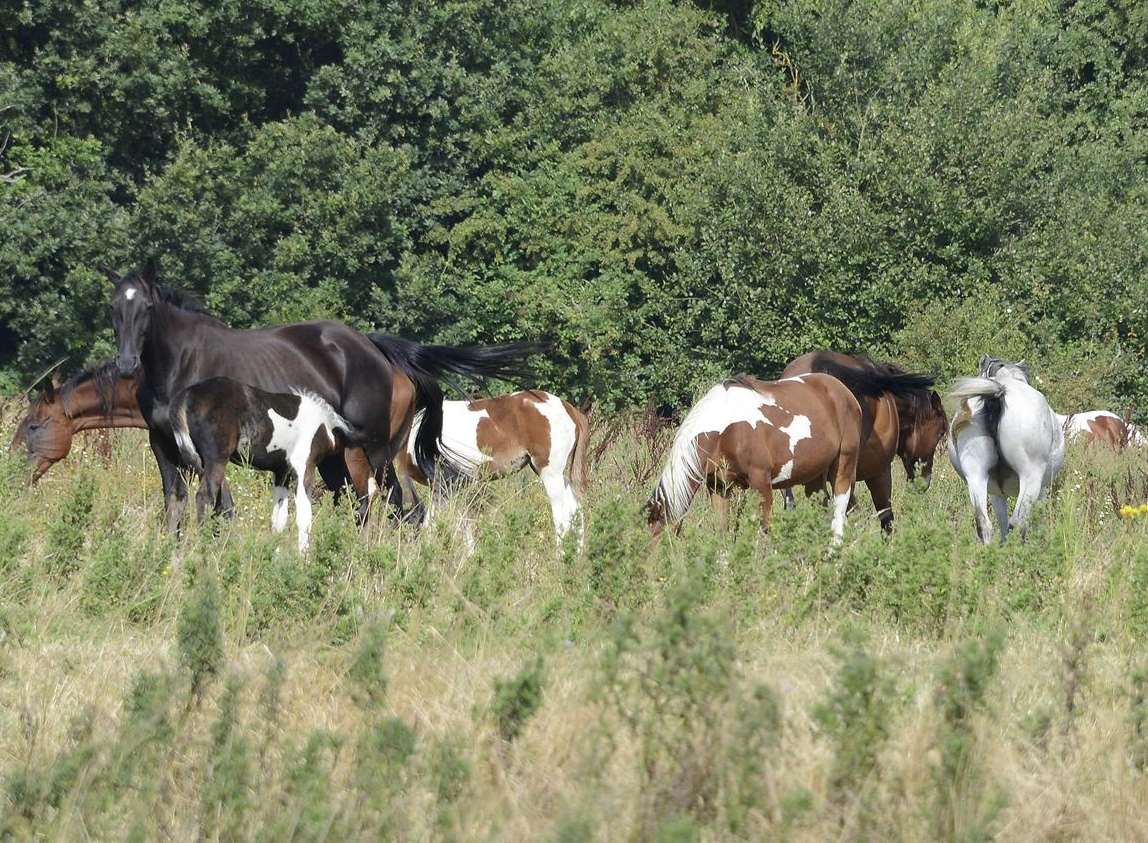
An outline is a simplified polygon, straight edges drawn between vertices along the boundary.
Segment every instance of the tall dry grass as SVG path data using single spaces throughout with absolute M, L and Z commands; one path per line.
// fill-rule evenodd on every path
M 542 489 L 527 474 L 463 492 L 421 533 L 375 521 L 361 534 L 348 507 L 318 506 L 312 554 L 300 559 L 290 535 L 270 537 L 266 478 L 236 468 L 230 473 L 240 513 L 234 522 L 190 528 L 178 542 L 161 535 L 158 479 L 141 435 L 119 435 L 110 460 L 82 451 L 27 490 L 18 458 L 0 460 L 0 834 L 8 839 L 429 840 L 717 840 L 1148 839 L 1148 710 L 1142 637 L 1148 629 L 1148 556 L 1145 521 L 1120 519 L 1113 505 L 1143 501 L 1148 462 L 1143 455 L 1074 450 L 1054 496 L 1038 508 L 1028 543 L 977 547 L 963 487 L 944 462 L 927 495 L 897 483 L 897 535 L 884 540 L 863 492 L 840 552 L 829 552 L 827 514 L 813 502 L 777 514 L 771 536 L 761 536 L 749 501 L 723 534 L 700 499 L 681 534 L 651 547 L 639 516 L 651 447 L 624 425 L 596 456 L 585 548 L 554 551 Z

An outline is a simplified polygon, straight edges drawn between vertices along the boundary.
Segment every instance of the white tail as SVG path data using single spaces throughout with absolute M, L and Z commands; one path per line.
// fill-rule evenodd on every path
M 964 400 L 972 397 L 997 398 L 1003 396 L 1006 390 L 1005 386 L 992 379 L 980 377 L 967 377 L 957 380 L 949 391 L 948 396 Z
M 196 449 L 193 441 L 190 436 L 187 420 L 186 407 L 186 400 L 181 400 L 175 410 L 174 417 L 172 423 L 173 434 L 182 456 L 185 462 L 198 470 L 203 471 L 202 460 Z

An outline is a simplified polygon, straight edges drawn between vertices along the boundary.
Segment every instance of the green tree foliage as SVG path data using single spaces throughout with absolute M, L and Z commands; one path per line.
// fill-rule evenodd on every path
M 1148 242 L 1148 10 L 1133 0 L 1047 2 L 784 0 L 713 2 L 569 0 L 389 0 L 385 2 L 104 0 L 80 5 L 51 0 L 34 4 L 0 3 L 15 25 L 0 38 L 0 121 L 13 138 L 0 157 L 0 174 L 27 168 L 0 196 L 0 385 L 10 388 L 60 355 L 79 362 L 107 356 L 110 337 L 100 263 L 122 266 L 154 254 L 169 282 L 197 290 L 224 319 L 242 326 L 326 316 L 423 339 L 456 342 L 544 338 L 553 348 L 537 384 L 611 405 L 687 401 L 698 384 L 739 368 L 772 375 L 791 357 L 815 347 L 879 350 L 954 374 L 980 353 L 1017 353 L 1046 368 L 1048 381 L 1070 375 L 1066 411 L 1104 402 L 1148 405 Z M 949 355 L 922 354 L 939 324 Z M 955 311 L 972 332 L 963 339 L 943 318 Z

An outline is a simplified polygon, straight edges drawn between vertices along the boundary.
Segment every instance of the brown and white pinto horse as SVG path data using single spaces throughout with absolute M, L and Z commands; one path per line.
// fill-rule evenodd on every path
M 500 396 L 469 401 L 444 401 L 440 450 L 442 460 L 459 475 L 471 479 L 483 476 L 505 476 L 529 465 L 542 482 L 550 502 L 555 532 L 559 543 L 572 526 L 586 485 L 589 426 L 585 415 L 572 405 L 553 394 L 537 390 L 526 390 Z M 396 468 L 406 505 L 418 506 L 414 483 L 428 484 L 415 459 L 414 444 L 422 418 L 421 412 L 413 424 L 407 445 L 396 458 Z
M 847 509 L 855 480 L 862 427 L 862 411 L 853 393 L 837 379 L 825 374 L 809 374 L 767 383 L 744 374 L 714 386 L 693 406 L 675 435 L 661 477 L 646 506 L 651 530 L 656 537 L 666 525 L 678 526 L 703 481 L 722 510 L 731 487 L 751 488 L 759 493 L 762 527 L 768 531 L 773 488 L 829 484 L 834 500 L 832 527 L 834 544 L 841 542 Z
M 783 371 L 782 378 L 816 371 L 833 375 L 846 383 L 860 403 L 863 415 L 862 445 L 858 460 L 857 480 L 865 482 L 869 489 L 882 527 L 886 532 L 891 531 L 894 517 L 891 505 L 892 483 L 891 464 L 895 456 L 899 456 L 911 481 L 920 465 L 927 489 L 930 483 L 935 452 L 949 425 L 939 396 L 930 389 L 934 380 L 926 376 L 907 374 L 892 364 L 875 362 L 864 356 L 853 356 L 827 351 L 818 351 L 805 354 L 791 361 Z M 873 376 L 886 379 L 888 389 L 872 394 Z M 852 378 L 853 372 L 870 374 L 870 379 L 861 382 Z M 792 490 L 785 491 L 787 507 L 793 506 Z
M 24 444 L 32 470 L 31 482 L 35 483 L 57 462 L 65 458 L 69 452 L 75 435 L 84 430 L 115 428 L 147 428 L 136 398 L 138 386 L 134 377 L 120 377 L 113 362 L 103 366 L 83 371 L 61 384 L 52 381 L 30 404 L 27 412 L 18 424 L 10 445 L 12 452 Z
M 1079 439 L 1089 443 L 1098 443 L 1107 445 L 1117 450 L 1130 446 L 1138 447 L 1148 443 L 1144 436 L 1136 426 L 1110 411 L 1098 410 L 1065 415 L 1054 413 L 1069 440 Z

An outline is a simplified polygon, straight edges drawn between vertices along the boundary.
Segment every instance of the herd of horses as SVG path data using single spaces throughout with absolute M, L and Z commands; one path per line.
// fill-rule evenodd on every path
M 581 502 L 587 484 L 588 420 L 579 409 L 555 395 L 534 389 L 470 401 L 444 401 L 441 381 L 452 375 L 522 381 L 538 348 L 526 343 L 459 347 L 425 345 L 378 333 L 365 334 L 336 321 L 317 321 L 260 329 L 232 329 L 181 294 L 160 284 L 151 265 L 121 276 L 109 271 L 118 355 L 114 361 L 43 388 L 18 425 L 11 447 L 26 449 L 33 483 L 66 454 L 79 430 L 132 427 L 146 429 L 162 482 L 167 528 L 178 531 L 188 501 L 187 475 L 198 475 L 197 517 L 235 512 L 225 475 L 228 462 L 242 463 L 273 474 L 272 530 L 285 530 L 293 485 L 299 548 L 307 550 L 311 521 L 310 495 L 317 476 L 336 494 L 353 488 L 364 523 L 374 498 L 383 494 L 396 518 L 422 524 L 460 481 L 511 473 L 530 465 L 547 491 L 558 542 L 582 519 Z M 1112 412 L 1059 415 L 1030 383 L 1026 366 L 984 356 L 976 376 L 960 379 L 948 393 L 954 410 L 951 422 L 932 378 L 860 356 L 821 351 L 798 356 L 773 382 L 742 375 L 713 386 L 685 415 L 667 451 L 665 465 L 644 510 L 653 534 L 679 525 L 703 484 L 724 522 L 730 490 L 741 487 L 759 493 L 762 525 L 768 530 L 775 489 L 793 506 L 793 488 L 825 494 L 830 505 L 833 542 L 840 543 L 857 480 L 868 485 L 882 529 L 892 530 L 892 465 L 899 458 L 910 481 L 919 473 L 927 490 L 937 448 L 947 435 L 949 460 L 968 486 L 978 538 L 992 540 L 991 506 L 1003 542 L 1010 529 L 1024 530 L 1033 502 L 1047 491 L 1063 461 L 1066 439 L 1078 437 L 1121 448 L 1146 444 L 1139 430 Z M 430 507 L 418 498 L 416 483 L 430 488 Z M 1018 499 L 1011 519 L 1006 498 Z

